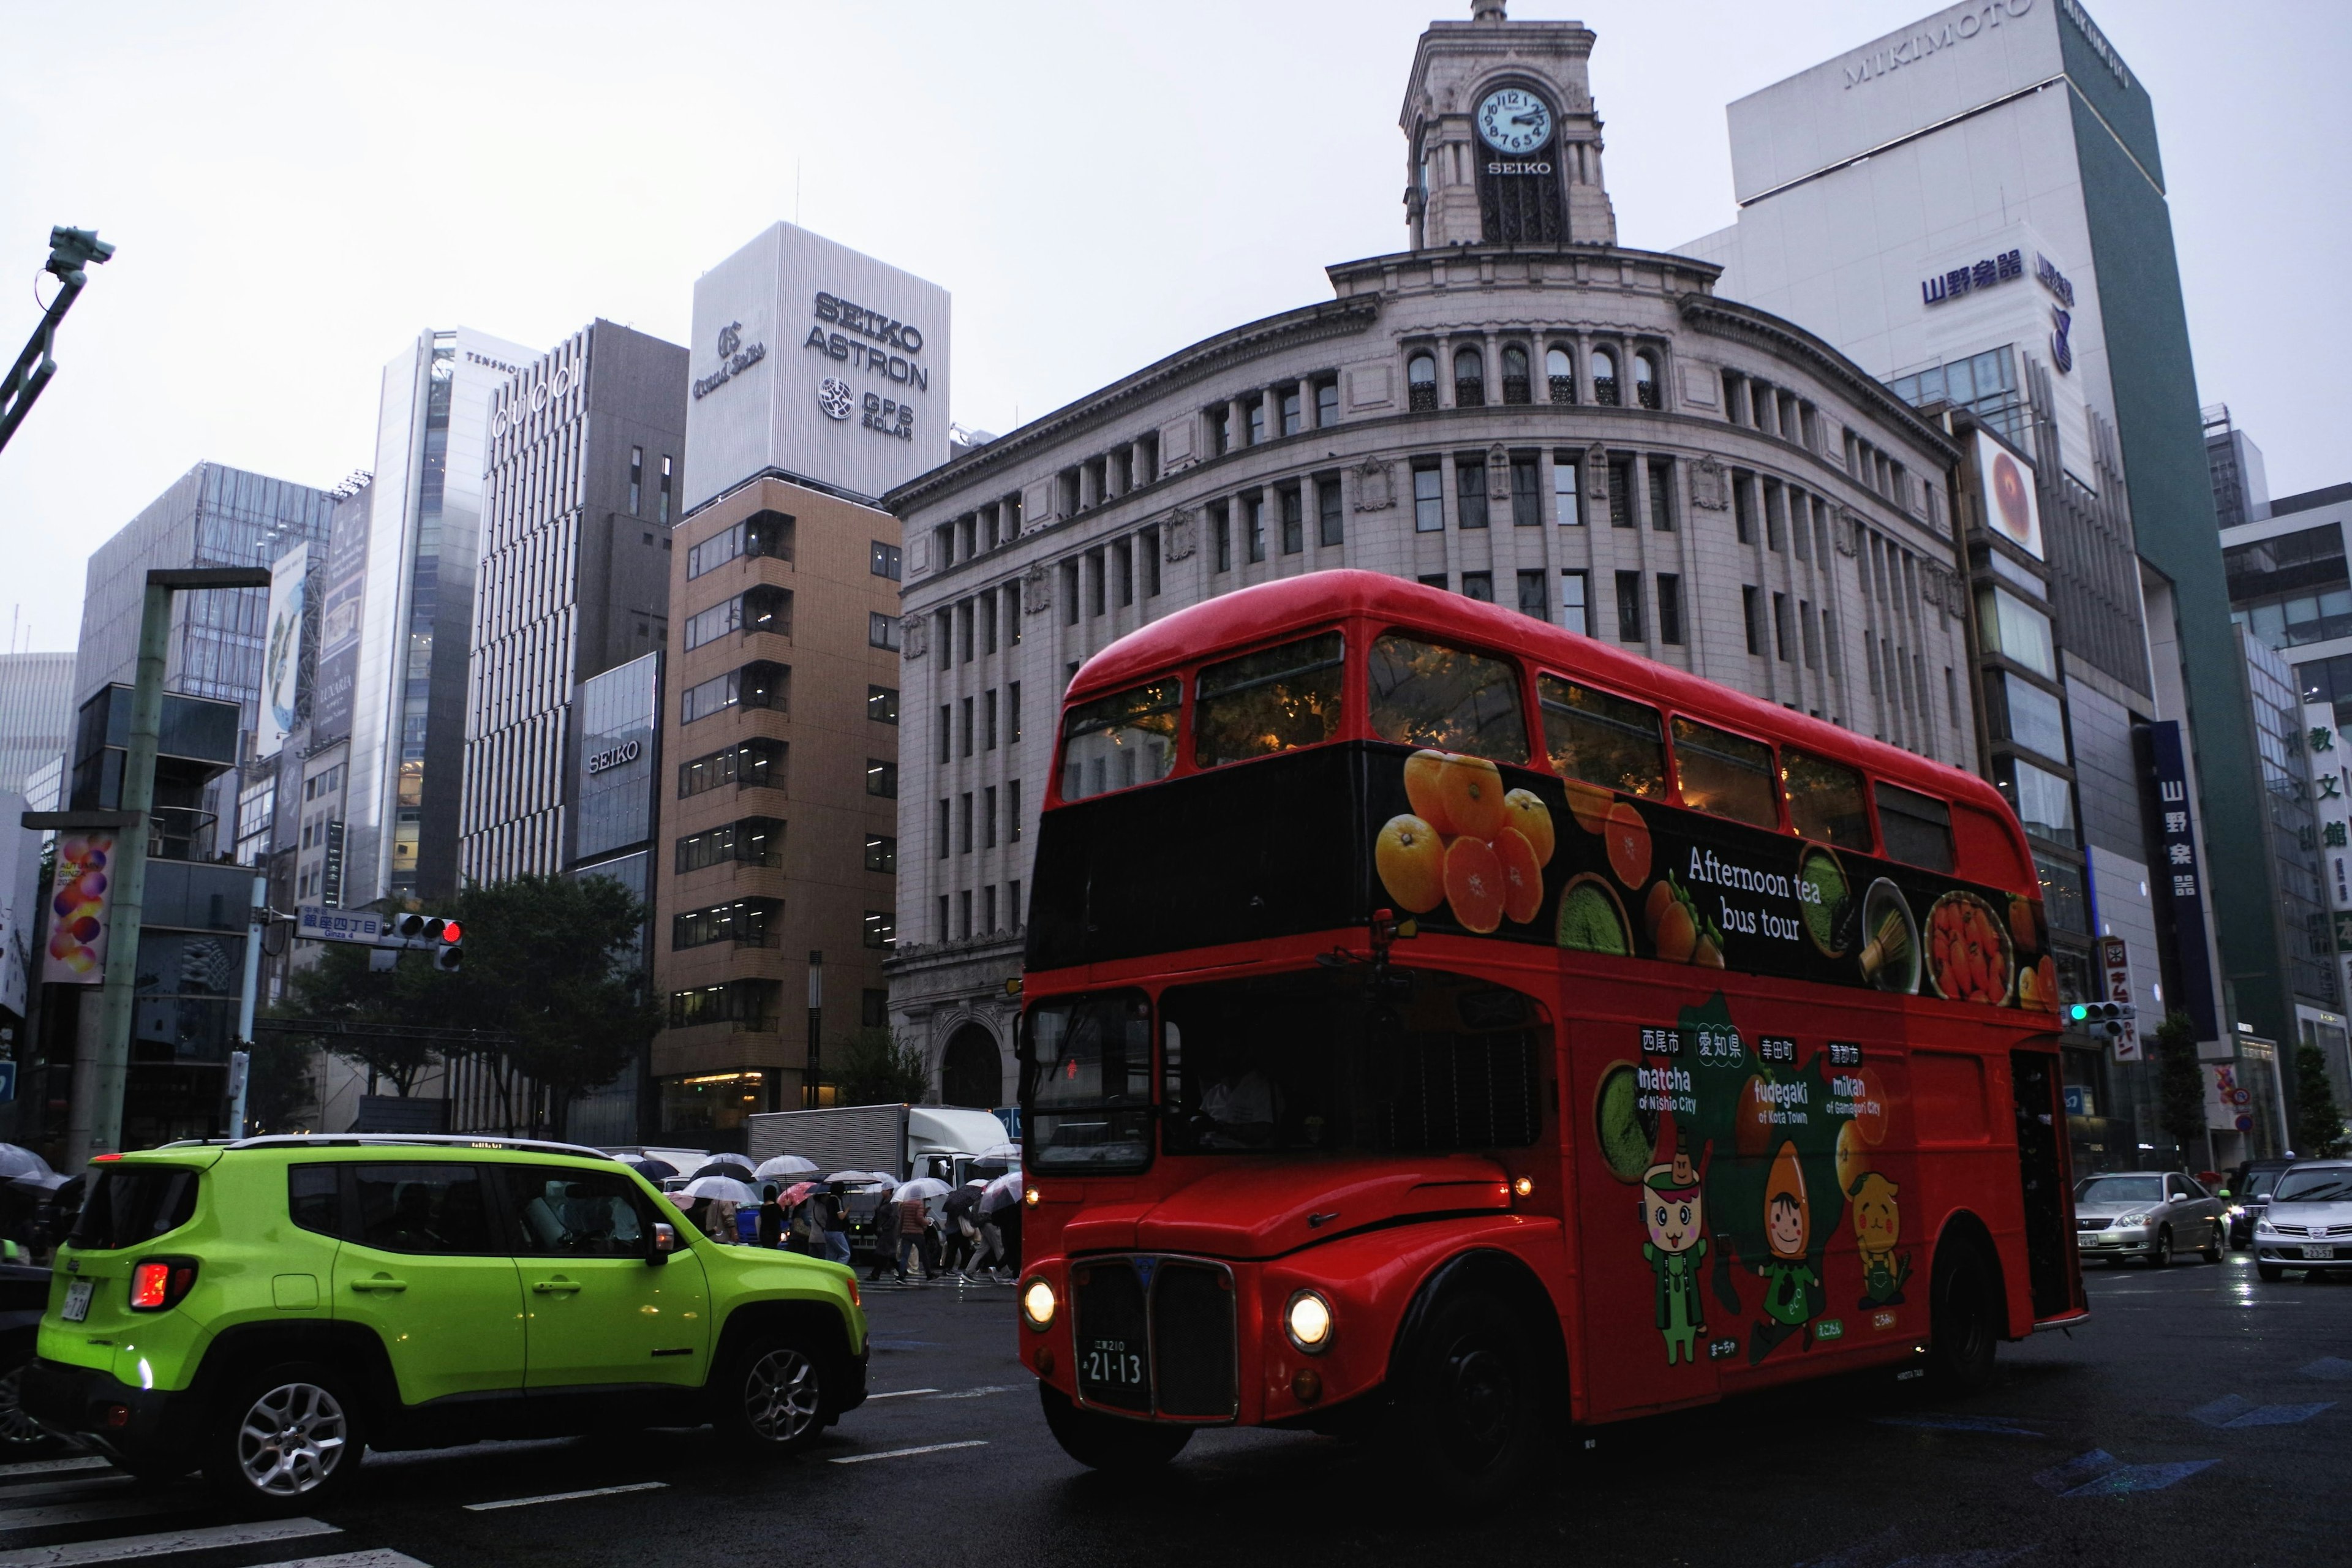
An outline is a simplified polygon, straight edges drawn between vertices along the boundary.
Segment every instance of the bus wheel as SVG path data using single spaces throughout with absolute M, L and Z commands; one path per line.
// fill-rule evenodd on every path
M 1520 1317 L 1491 1296 L 1463 1293 L 1438 1306 L 1402 1366 L 1397 1397 L 1402 1452 L 1421 1475 L 1434 1479 L 1456 1501 L 1484 1501 L 1501 1494 L 1528 1468 L 1539 1435 L 1535 1358 Z
M 1974 1247 L 1960 1242 L 1948 1242 L 1937 1251 L 1933 1271 L 1930 1310 L 1931 1362 L 1939 1383 L 1957 1391 L 1977 1391 L 1991 1381 L 1998 1342 L 1997 1299 L 1990 1272 Z
M 1190 1427 L 1124 1419 L 1078 1408 L 1069 1398 L 1047 1384 L 1039 1383 L 1044 1415 L 1051 1433 L 1067 1455 L 1084 1466 L 1109 1474 L 1134 1475 L 1156 1469 L 1169 1463 L 1182 1450 L 1192 1435 Z

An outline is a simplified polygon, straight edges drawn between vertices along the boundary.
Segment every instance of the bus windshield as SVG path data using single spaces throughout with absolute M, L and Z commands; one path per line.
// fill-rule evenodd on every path
M 1174 988 L 1162 995 L 1164 1138 L 1169 1153 L 1270 1152 L 1423 1152 L 1525 1147 L 1540 1132 L 1539 1066 L 1549 1037 L 1528 997 L 1484 981 L 1433 972 L 1397 971 L 1382 986 L 1365 970 L 1319 970 Z
M 1122 991 L 1043 1001 L 1030 1007 L 1024 1019 L 1021 1047 L 1026 1157 L 1029 1167 L 1040 1171 L 1108 1172 L 1141 1170 L 1150 1160 L 1151 1078 L 1150 1007 L 1141 992 Z

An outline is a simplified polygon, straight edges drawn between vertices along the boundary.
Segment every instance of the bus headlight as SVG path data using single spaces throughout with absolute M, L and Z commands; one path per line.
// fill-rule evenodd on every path
M 1330 1308 L 1326 1299 L 1313 1289 L 1300 1289 L 1291 1296 L 1283 1314 L 1283 1325 L 1287 1337 L 1296 1348 L 1308 1354 L 1321 1354 L 1329 1348 L 1333 1327 Z
M 1050 1283 L 1042 1278 L 1032 1278 L 1022 1289 L 1020 1300 L 1023 1318 L 1034 1331 L 1043 1331 L 1050 1326 L 1057 1310 L 1057 1299 Z

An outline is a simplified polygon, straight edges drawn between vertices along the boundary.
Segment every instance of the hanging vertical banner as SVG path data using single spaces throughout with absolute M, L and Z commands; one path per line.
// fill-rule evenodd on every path
M 2179 721 L 2165 720 L 2137 727 L 2156 858 L 2149 878 L 2162 932 L 2171 943 L 2174 964 L 2167 973 L 2167 998 L 2189 1015 L 2199 1041 L 2221 1038 L 2214 981 L 2210 963 L 2185 752 Z
M 306 542 L 278 558 L 273 565 L 256 754 L 262 757 L 277 755 L 298 720 L 306 576 L 310 549 Z
M 314 742 L 324 742 L 348 738 L 351 731 L 364 595 L 373 489 L 372 486 L 340 504 L 327 551 L 320 591 L 321 598 L 312 699 L 311 730 Z
M 51 900 L 49 931 L 43 977 L 47 984 L 94 984 L 102 983 L 107 953 L 116 836 L 112 829 L 61 833 L 57 840 L 54 889 Z
M 2135 1005 L 2126 941 L 2120 937 L 2107 936 L 2100 939 L 2100 954 L 2104 974 L 2105 1000 L 2131 1006 Z M 2114 1038 L 2114 1058 L 2120 1062 L 2134 1062 L 2142 1059 L 2142 1048 L 2134 1017 L 2127 1014 L 2120 1021 L 2122 1033 Z
M 31 949 L 38 930 L 37 910 L 41 847 L 39 834 L 22 830 L 0 833 L 0 1007 L 21 1017 L 26 1016 L 30 976 L 34 969 Z M 25 803 L 22 795 L 0 792 L 0 822 L 14 822 L 21 816 Z

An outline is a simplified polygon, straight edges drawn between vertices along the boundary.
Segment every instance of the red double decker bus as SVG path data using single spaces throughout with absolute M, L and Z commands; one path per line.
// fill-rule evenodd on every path
M 1165 1461 L 1203 1424 L 1345 1428 L 1384 1420 L 1430 1472 L 1469 1493 L 1507 1482 L 1549 1430 L 1628 1418 L 1837 1370 L 1887 1364 L 1980 1382 L 2000 1340 L 2084 1315 L 2073 1237 L 2051 955 L 2027 842 L 2000 795 L 1982 780 L 1503 609 L 1366 572 L 1328 572 L 1237 592 L 1170 616 L 1097 654 L 1071 684 L 1033 874 L 1021 1047 L 1026 1172 L 1021 1346 L 1057 1439 L 1086 1464 L 1127 1468 Z

